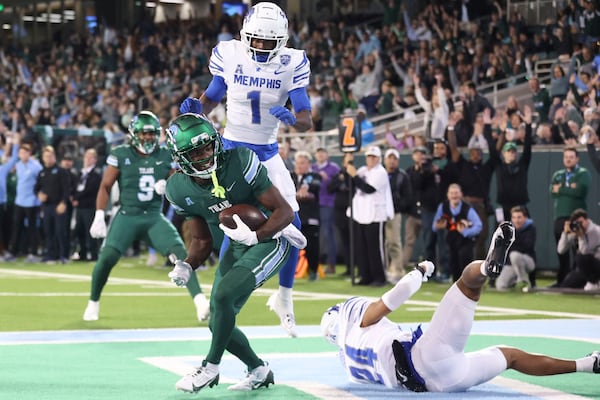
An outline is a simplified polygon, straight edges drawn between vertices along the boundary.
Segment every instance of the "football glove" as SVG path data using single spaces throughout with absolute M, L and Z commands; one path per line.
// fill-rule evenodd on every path
M 165 179 L 161 179 L 156 182 L 154 186 L 154 190 L 157 194 L 163 196 L 166 190 L 166 181 Z
M 96 210 L 94 218 L 91 226 L 89 232 L 91 237 L 97 239 L 106 237 L 107 233 L 107 228 L 105 220 L 105 214 L 104 210 Z
M 186 286 L 190 278 L 192 271 L 193 271 L 189 263 L 181 260 L 177 260 L 174 267 L 172 271 L 168 273 L 168 276 L 174 284 L 175 283 L 178 287 Z
M 274 240 L 282 235 L 293 247 L 300 249 L 304 249 L 307 244 L 307 240 L 300 230 L 292 224 L 290 224 L 284 228 L 284 229 L 273 236 Z
M 251 246 L 257 244 L 258 240 L 256 232 L 251 230 L 241 219 L 236 213 L 232 217 L 236 224 L 236 228 L 234 229 L 229 228 L 222 224 L 223 223 L 219 224 L 220 229 L 229 237 L 233 240 L 237 242 L 241 243 L 247 246 Z
M 426 260 L 419 263 L 417 268 L 422 272 L 423 276 L 423 282 L 427 282 L 429 277 L 432 275 L 435 269 L 435 264 L 434 266 L 433 262 L 429 261 Z
M 192 98 L 188 97 L 181 103 L 179 109 L 180 113 L 184 114 L 185 113 L 189 113 L 202 114 L 202 103 L 196 98 Z
M 270 114 L 274 116 L 278 119 L 283 122 L 287 125 L 292 126 L 296 124 L 296 118 L 292 112 L 286 108 L 282 106 L 274 106 L 269 109 Z

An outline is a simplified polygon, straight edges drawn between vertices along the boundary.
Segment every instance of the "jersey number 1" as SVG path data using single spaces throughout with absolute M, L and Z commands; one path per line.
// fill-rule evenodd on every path
M 261 122 L 260 109 L 260 91 L 250 91 L 252 92 L 248 92 L 247 97 L 251 101 L 252 123 L 255 124 L 260 124 Z

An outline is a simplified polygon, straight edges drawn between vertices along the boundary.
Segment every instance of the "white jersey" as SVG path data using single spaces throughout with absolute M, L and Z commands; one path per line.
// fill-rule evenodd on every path
M 230 140 L 255 144 L 269 144 L 276 143 L 279 124 L 279 120 L 268 112 L 272 106 L 284 106 L 288 98 L 288 93 L 294 89 L 306 87 L 309 83 L 310 75 L 310 63 L 304 51 L 288 48 L 282 48 L 270 63 L 262 65 L 254 62 L 248 54 L 246 46 L 240 40 L 232 40 L 224 42 L 219 42 L 213 49 L 209 64 L 210 73 L 214 76 L 222 76 L 227 86 L 227 120 L 223 137 Z
M 403 388 L 398 383 L 395 373 L 396 362 L 392 350 L 392 344 L 394 340 L 411 342 L 412 332 L 403 332 L 399 325 L 384 317 L 377 323 L 367 327 L 360 327 L 363 316 L 371 301 L 363 297 L 352 297 L 340 305 L 337 343 L 340 348 L 339 355 L 350 380 L 357 383 L 379 383 L 391 388 Z

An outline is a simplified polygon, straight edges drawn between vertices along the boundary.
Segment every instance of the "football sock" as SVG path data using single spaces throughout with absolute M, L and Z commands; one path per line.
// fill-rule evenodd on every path
M 596 359 L 593 356 L 589 355 L 588 356 L 580 358 L 575 360 L 576 366 L 576 372 L 593 372 L 593 366 Z
M 298 261 L 299 250 L 291 245 L 289 258 L 279 272 L 279 285 L 288 288 L 292 288 L 295 278 L 296 268 Z M 297 212 L 295 212 L 294 215 L 293 225 L 300 229 L 301 225 L 299 217 Z
M 279 299 L 284 306 L 286 306 L 292 303 L 293 301 L 293 297 L 292 295 L 293 289 L 282 286 L 279 286 L 279 291 L 278 296 L 279 294 Z
M 407 274 L 401 279 L 396 284 L 394 287 L 382 295 L 381 299 L 388 309 L 392 311 L 399 307 L 415 293 L 418 291 L 422 284 L 423 276 L 421 272 L 417 270 L 413 270 Z
M 94 267 L 92 274 L 90 301 L 99 301 L 103 288 L 106 283 L 111 270 L 118 261 L 121 255 L 117 250 L 109 246 L 104 246 L 99 255 L 99 257 Z
M 202 293 L 202 290 L 200 286 L 199 281 L 197 277 L 196 271 L 192 271 L 190 275 L 190 277 L 186 286 L 187 289 L 192 298 L 193 298 L 198 294 Z
M 206 358 L 207 361 L 216 364 L 220 363 L 223 353 L 233 337 L 232 334 L 234 330 L 236 317 L 236 309 L 239 310 L 247 300 L 255 288 L 256 280 L 255 276 L 251 271 L 241 267 L 235 267 L 225 274 L 218 284 L 218 288 L 214 289 L 211 295 L 211 302 L 215 311 L 211 317 L 209 327 L 212 333 L 212 339 L 210 348 Z M 246 345 L 240 342 L 239 345 Z

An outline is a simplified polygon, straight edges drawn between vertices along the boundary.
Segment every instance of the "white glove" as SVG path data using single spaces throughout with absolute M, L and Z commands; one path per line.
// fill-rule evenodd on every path
M 168 273 L 168 276 L 174 284 L 175 283 L 179 288 L 185 286 L 189 280 L 192 272 L 193 271 L 189 263 L 181 260 L 177 260 L 174 267 L 172 271 Z
M 280 236 L 282 236 L 294 247 L 300 249 L 304 249 L 307 244 L 307 240 L 300 230 L 292 224 L 290 224 L 284 228 L 284 229 L 273 236 L 274 240 Z
M 166 181 L 165 179 L 161 179 L 156 182 L 154 186 L 154 190 L 157 194 L 163 196 L 166 190 Z
M 258 239 L 255 231 L 252 231 L 241 219 L 236 213 L 232 217 L 236 224 L 236 228 L 234 229 L 229 228 L 222 224 L 223 223 L 219 224 L 219 228 L 224 231 L 225 234 L 233 240 L 241 243 L 247 246 L 251 246 L 258 243 Z
M 107 227 L 105 221 L 105 214 L 104 210 L 96 210 L 95 214 L 94 219 L 90 228 L 89 232 L 91 237 L 97 239 L 106 237 L 107 233 Z
M 426 260 L 419 263 L 418 266 L 421 270 L 422 268 L 423 276 L 423 282 L 427 282 L 429 277 L 431 277 L 435 269 L 435 264 L 434 266 L 433 262 L 429 261 Z

